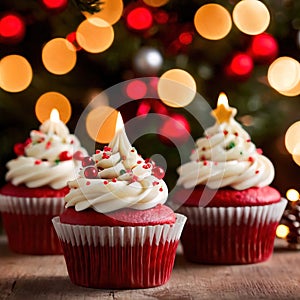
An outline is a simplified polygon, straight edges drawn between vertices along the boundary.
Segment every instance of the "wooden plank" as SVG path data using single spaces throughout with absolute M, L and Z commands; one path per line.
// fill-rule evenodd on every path
M 5 236 L 0 236 L 0 299 L 61 299 L 65 300 L 76 299 L 175 299 L 277 299 L 300 299 L 300 252 L 288 250 L 282 241 L 277 241 L 273 256 L 266 262 L 249 265 L 218 266 L 194 264 L 186 261 L 179 246 L 173 272 L 170 281 L 165 285 L 154 288 L 134 290 L 101 290 L 79 287 L 72 284 L 69 280 L 63 256 L 35 256 L 14 254 L 8 248 Z

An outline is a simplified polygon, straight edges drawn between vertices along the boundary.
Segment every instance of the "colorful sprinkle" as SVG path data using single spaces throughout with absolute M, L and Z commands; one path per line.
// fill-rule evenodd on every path
M 251 142 L 251 139 L 247 139 L 246 142 Z
M 104 146 L 103 150 L 106 151 L 111 151 L 112 149 L 108 146 Z
M 203 165 L 206 166 L 208 165 L 208 161 L 204 160 L 206 161 L 203 161 Z
M 94 152 L 97 154 L 98 154 L 102 151 L 98 149 Z
M 141 164 L 143 162 L 139 160 L 138 162 L 137 160 L 137 164 Z
M 257 153 L 261 155 L 262 153 L 263 155 L 263 152 L 261 148 L 257 148 L 256 151 Z
M 159 190 L 161 193 L 163 190 L 162 186 Z
M 126 170 L 122 169 L 121 171 L 120 169 L 120 175 L 122 175 L 126 173 Z
M 254 158 L 250 156 L 248 159 L 248 161 L 252 162 L 250 163 L 254 162 Z
M 255 174 L 258 174 L 259 172 L 259 170 L 257 170 L 256 169 Z
M 43 162 L 40 160 L 35 160 L 34 164 L 37 165 L 41 164 Z
M 103 180 L 103 184 L 106 185 L 109 183 L 106 179 L 104 182 Z
M 135 152 L 135 150 L 133 149 L 131 149 L 131 152 Z
M 232 141 L 226 146 L 226 150 L 228 150 L 234 148 L 236 146 L 234 142 Z
M 202 147 L 202 151 L 206 151 L 206 147 Z
M 234 135 L 237 136 L 239 135 L 238 132 L 235 132 Z
M 102 155 L 102 159 L 109 159 L 110 158 L 110 154 L 109 156 L 108 154 L 104 152 Z
M 48 141 L 46 144 L 45 148 L 48 149 L 51 147 L 51 141 Z
M 224 135 L 227 135 L 228 133 L 227 129 L 226 131 L 225 129 L 223 132 Z
M 205 160 L 206 160 L 205 154 L 204 156 L 203 154 L 200 158 L 202 161 Z
M 114 182 L 117 182 L 117 180 L 118 179 L 114 178 L 113 177 L 112 182 L 116 183 Z
M 91 184 L 90 181 L 87 181 L 86 184 L 87 186 Z
M 149 169 L 153 166 L 152 165 L 151 163 L 146 163 L 148 164 L 144 164 L 143 167 L 145 169 Z
M 159 185 L 159 182 L 157 181 L 155 181 L 151 184 L 154 186 Z

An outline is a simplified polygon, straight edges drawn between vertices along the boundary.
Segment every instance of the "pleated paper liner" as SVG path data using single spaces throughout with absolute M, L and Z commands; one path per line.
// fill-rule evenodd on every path
M 6 196 L 0 194 L 0 209 L 4 228 L 7 235 L 10 249 L 16 253 L 25 254 L 47 255 L 52 254 L 62 254 L 62 248 L 53 227 L 52 218 L 62 213 L 64 209 L 64 198 L 60 197 L 56 198 L 52 197 L 47 198 L 23 197 Z
M 188 220 L 182 234 L 181 240 L 184 252 L 184 256 L 190 261 L 208 264 L 245 264 L 261 262 L 266 260 L 272 255 L 276 233 L 276 229 L 288 201 L 282 198 L 280 202 L 264 206 L 242 207 L 180 207 L 179 212 L 187 216 Z
M 62 245 L 69 276 L 72 282 L 77 285 L 96 288 L 113 288 L 117 289 L 134 288 L 147 288 L 161 285 L 167 282 L 170 278 L 174 263 L 177 248 L 182 230 L 186 221 L 186 217 L 180 214 L 176 214 L 176 222 L 172 225 L 168 224 L 164 225 L 146 226 L 129 226 L 123 227 L 119 226 L 111 227 L 72 225 L 61 223 L 59 217 L 53 219 L 54 226 Z

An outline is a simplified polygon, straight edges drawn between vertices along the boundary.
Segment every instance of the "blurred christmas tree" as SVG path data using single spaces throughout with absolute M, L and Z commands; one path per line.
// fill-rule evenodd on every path
M 24 22 L 24 30 L 19 32 L 18 40 L 1 39 L 0 58 L 13 54 L 23 55 L 30 63 L 33 70 L 33 79 L 28 88 L 21 92 L 13 93 L 0 89 L 0 119 L 1 133 L 0 138 L 1 184 L 4 184 L 5 162 L 14 157 L 13 148 L 14 144 L 24 140 L 28 135 L 30 130 L 38 128 L 39 124 L 34 114 L 35 104 L 40 95 L 49 91 L 57 91 L 64 95 L 71 101 L 73 112 L 68 126 L 72 132 L 82 111 L 97 93 L 125 80 L 149 76 L 159 76 L 169 69 L 180 68 L 190 73 L 196 81 L 197 90 L 214 108 L 219 94 L 223 91 L 227 93 L 231 105 L 238 108 L 238 120 L 244 125 L 256 144 L 261 147 L 274 163 L 277 170 L 274 185 L 283 193 L 291 186 L 297 186 L 299 181 L 298 168 L 286 151 L 284 145 L 284 135 L 288 127 L 300 117 L 298 112 L 300 105 L 299 96 L 291 98 L 280 94 L 270 87 L 266 78 L 269 65 L 277 56 L 289 56 L 299 60 L 300 2 L 295 0 L 263 0 L 271 15 L 271 22 L 266 32 L 259 40 L 255 40 L 253 35 L 244 34 L 233 25 L 228 35 L 220 40 L 209 40 L 198 34 L 194 25 L 194 17 L 197 9 L 211 1 L 193 0 L 188 1 L 170 0 L 160 7 L 147 6 L 152 1 L 123 1 L 124 8 L 122 18 L 113 25 L 114 31 L 114 39 L 112 45 L 103 52 L 95 54 L 82 50 L 78 51 L 76 65 L 70 72 L 64 75 L 56 75 L 49 72 L 43 65 L 41 54 L 43 46 L 53 38 L 64 37 L 75 43 L 71 34 L 85 18 L 81 10 L 105 10 L 105 4 L 114 0 L 92 1 L 42 0 L 34 1 L 1 0 L 0 8 L 2 15 L 15 14 Z M 122 106 L 121 99 L 115 99 L 120 107 L 125 120 L 129 120 L 139 114 L 154 112 L 176 117 L 195 139 L 202 134 L 202 128 L 185 109 L 168 107 L 160 102 L 133 96 L 139 99 Z M 159 152 L 165 157 L 168 167 L 166 180 L 171 187 L 176 179 L 176 168 L 179 162 L 177 150 L 170 143 L 156 135 L 148 135 L 139 139 L 135 143 L 145 158 Z M 214 1 L 224 7 L 231 13 L 238 0 Z M 167 124 L 162 124 L 164 134 L 172 134 Z

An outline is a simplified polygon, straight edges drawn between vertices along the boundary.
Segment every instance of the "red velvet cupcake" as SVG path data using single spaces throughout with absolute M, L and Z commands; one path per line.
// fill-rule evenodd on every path
M 191 155 L 191 161 L 184 164 L 178 168 L 179 177 L 177 190 L 174 194 L 173 202 L 181 206 L 178 211 L 187 216 L 188 220 L 181 237 L 185 257 L 189 260 L 194 262 L 214 264 L 244 264 L 265 261 L 272 255 L 276 228 L 285 208 L 287 201 L 281 197 L 277 190 L 269 186 L 274 177 L 274 166 L 251 141 L 249 136 L 233 118 L 237 109 L 231 108 L 226 101 L 224 105 L 219 103 L 217 109 L 212 112 L 217 121 L 214 125 L 206 130 L 203 138 L 199 138 L 196 143 L 196 148 Z
M 3 223 L 8 239 L 10 249 L 15 252 L 23 254 L 61 254 L 62 250 L 51 221 L 53 217 L 59 215 L 64 209 L 64 197 L 69 191 L 67 184 L 68 180 L 74 179 L 75 170 L 79 164 L 78 160 L 87 154 L 85 149 L 81 148 L 78 140 L 75 136 L 70 134 L 66 126 L 60 120 L 52 121 L 48 120 L 41 125 L 39 130 L 35 130 L 31 131 L 30 138 L 24 143 L 16 144 L 14 148 L 17 158 L 10 161 L 7 164 L 8 171 L 6 175 L 7 184 L 0 189 L 0 209 Z
M 178 243 L 186 217 L 175 213 L 165 205 L 168 195 L 168 189 L 162 178 L 162 172 L 152 161 L 144 160 L 130 144 L 122 126 L 122 120 L 119 114 L 120 127 L 111 143 L 102 150 L 97 150 L 93 157 L 82 161 L 83 168 L 79 174 L 79 178 L 69 182 L 70 191 L 65 198 L 67 208 L 60 216 L 53 219 L 53 223 L 62 245 L 70 279 L 75 284 L 87 287 L 120 289 L 127 288 L 145 288 L 162 285 L 169 280 L 173 267 Z

